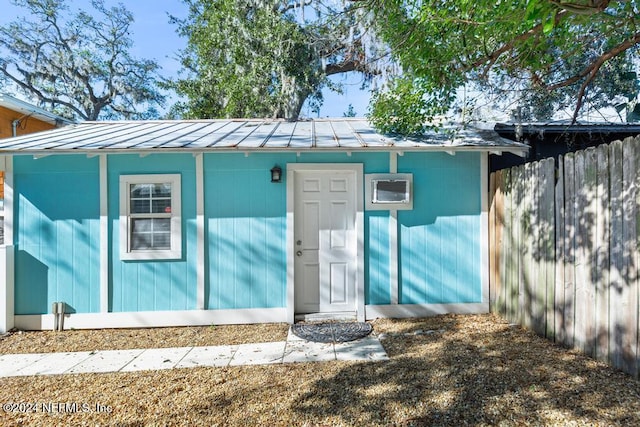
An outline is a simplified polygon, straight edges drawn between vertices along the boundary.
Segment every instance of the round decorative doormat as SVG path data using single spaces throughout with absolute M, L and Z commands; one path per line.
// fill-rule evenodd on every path
M 363 322 L 341 322 L 339 323 L 333 322 L 331 323 L 301 323 L 292 325 L 291 330 L 293 334 L 308 341 L 326 343 L 347 342 L 362 338 L 370 334 L 373 328 L 370 324 Z

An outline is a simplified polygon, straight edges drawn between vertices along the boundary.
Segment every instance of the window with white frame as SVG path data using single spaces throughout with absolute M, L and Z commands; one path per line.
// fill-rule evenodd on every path
M 135 260 L 152 259 L 181 259 L 181 196 L 180 192 L 181 182 L 179 173 L 158 175 L 121 175 L 120 180 L 120 247 L 121 259 Z

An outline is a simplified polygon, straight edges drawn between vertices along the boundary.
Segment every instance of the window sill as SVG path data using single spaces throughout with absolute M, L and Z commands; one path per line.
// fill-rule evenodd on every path
M 121 253 L 120 259 L 126 261 L 149 260 L 182 260 L 182 252 L 179 250 L 173 251 L 169 250 L 157 251 L 141 251 Z

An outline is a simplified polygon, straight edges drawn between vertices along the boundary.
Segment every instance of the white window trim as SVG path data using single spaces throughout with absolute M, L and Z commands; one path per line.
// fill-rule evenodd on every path
M 182 255 L 181 208 L 181 178 L 180 174 L 151 174 L 147 175 L 120 175 L 120 216 L 119 220 L 120 242 L 120 259 L 125 260 L 158 260 L 181 259 Z M 131 184 L 151 184 L 155 183 L 171 183 L 171 249 L 155 250 L 131 250 L 130 233 L 131 218 L 129 214 L 130 210 L 130 205 L 129 189 Z

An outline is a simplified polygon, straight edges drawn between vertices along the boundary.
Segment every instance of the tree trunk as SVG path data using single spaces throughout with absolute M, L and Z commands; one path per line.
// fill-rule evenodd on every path
M 281 104 L 277 109 L 274 115 L 275 117 L 293 121 L 298 119 L 302 108 L 306 99 L 311 95 L 311 90 L 298 84 L 295 77 L 287 77 L 283 76 L 282 83 L 282 89 Z

